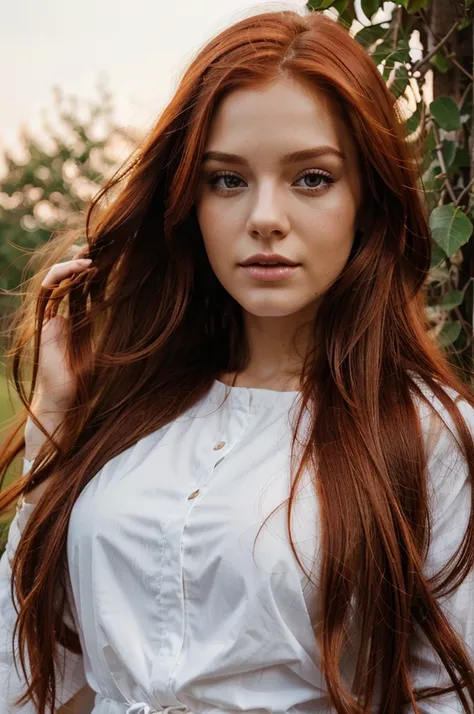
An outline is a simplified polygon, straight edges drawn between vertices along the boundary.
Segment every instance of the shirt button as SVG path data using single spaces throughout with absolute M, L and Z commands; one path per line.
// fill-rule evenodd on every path
M 197 489 L 194 491 L 189 495 L 187 500 L 191 500 L 195 498 L 199 495 L 200 491 L 201 490 Z
M 225 445 L 225 443 L 224 441 L 220 441 L 214 446 L 214 450 L 218 450 L 222 449 Z

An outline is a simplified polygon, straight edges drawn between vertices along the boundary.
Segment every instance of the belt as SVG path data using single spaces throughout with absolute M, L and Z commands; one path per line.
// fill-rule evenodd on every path
M 130 705 L 126 711 L 126 714 L 185 714 L 191 710 L 185 705 L 171 705 L 161 709 L 157 710 L 147 703 L 143 702 L 138 702 Z

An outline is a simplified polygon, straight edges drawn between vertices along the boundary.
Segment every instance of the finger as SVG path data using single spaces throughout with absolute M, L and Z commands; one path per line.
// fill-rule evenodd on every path
M 75 244 L 73 244 L 70 249 L 70 259 L 79 259 L 84 257 L 88 253 L 89 249 L 89 245 L 87 244 L 82 246 Z
M 41 284 L 42 287 L 51 287 L 57 284 L 63 280 L 89 267 L 92 262 L 92 259 L 76 259 L 59 263 L 53 266 L 48 273 Z

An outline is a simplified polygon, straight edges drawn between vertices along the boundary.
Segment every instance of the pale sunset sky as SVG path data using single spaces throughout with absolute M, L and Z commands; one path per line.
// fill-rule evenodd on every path
M 121 123 L 145 130 L 153 123 L 171 95 L 183 70 L 194 54 L 212 35 L 244 16 L 262 11 L 305 6 L 307 0 L 291 0 L 284 2 L 271 2 L 260 0 L 80 0 L 20 0 L 4 4 L 0 26 L 0 51 L 1 73 L 0 152 L 5 146 L 14 149 L 18 146 L 19 127 L 24 126 L 34 133 L 40 133 L 43 122 L 42 111 L 54 117 L 52 88 L 56 86 L 85 100 L 94 98 L 98 79 L 105 75 L 117 109 L 117 118 Z

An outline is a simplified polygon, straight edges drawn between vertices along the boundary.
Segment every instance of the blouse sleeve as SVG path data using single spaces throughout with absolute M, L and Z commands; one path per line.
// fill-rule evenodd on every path
M 37 714 L 32 702 L 16 707 L 11 703 L 20 696 L 26 687 L 18 656 L 14 662 L 12 642 L 16 615 L 11 596 L 11 564 L 23 530 L 35 506 L 22 500 L 18 505 L 16 514 L 10 526 L 6 548 L 0 562 L 0 714 Z M 57 671 L 57 703 L 56 710 L 84 687 L 86 683 L 82 656 L 75 654 L 64 648 L 60 648 L 60 652 L 62 664 Z M 70 602 L 71 611 L 66 620 L 68 625 L 74 629 L 73 603 Z M 24 474 L 29 469 L 31 464 L 25 461 L 23 469 Z
M 437 573 L 456 551 L 461 543 L 469 520 L 471 504 L 471 487 L 467 464 L 455 440 L 446 427 L 438 422 L 437 431 L 438 438 L 428 462 L 428 468 L 432 517 L 432 540 L 425 566 L 426 572 L 429 577 Z M 452 594 L 438 600 L 446 616 L 463 641 L 474 665 L 474 570 L 468 576 Z M 413 684 L 415 689 L 434 686 L 452 685 L 451 681 L 441 662 L 420 629 L 413 650 Z M 420 701 L 418 705 L 422 714 L 462 714 L 464 709 L 456 692 Z M 464 401 L 458 404 L 470 431 L 474 436 L 474 409 Z M 454 423 L 449 416 L 443 415 L 456 435 Z M 413 713 L 411 707 L 408 714 Z

